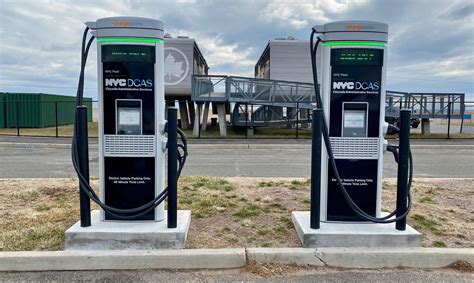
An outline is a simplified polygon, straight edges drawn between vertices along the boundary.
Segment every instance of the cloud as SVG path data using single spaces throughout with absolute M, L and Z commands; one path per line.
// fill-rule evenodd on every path
M 241 1 L 141 1 L 137 0 L 67 1 L 33 1 L 19 0 L 15 1 L 0 1 L 0 91 L 15 91 L 48 92 L 73 95 L 77 84 L 80 58 L 80 42 L 85 22 L 104 17 L 126 15 L 156 18 L 165 22 L 165 31 L 177 35 L 186 35 L 195 38 L 209 64 L 211 73 L 253 76 L 253 68 L 268 40 L 278 37 L 294 36 L 299 39 L 308 39 L 311 26 L 332 21 L 355 19 L 380 21 L 389 23 L 388 88 L 396 90 L 427 91 L 450 91 L 474 93 L 474 5 L 471 0 L 461 1 L 426 0 L 411 1 L 407 0 L 389 1 L 370 0 L 358 1 L 325 0 L 319 1 L 259 1 L 255 0 Z M 94 45 L 90 52 L 86 75 L 86 95 L 96 97 L 96 51 Z
M 334 14 L 343 14 L 356 5 L 362 5 L 367 2 L 363 0 L 351 1 L 332 0 L 312 1 L 305 1 L 300 0 L 296 1 L 277 1 L 271 2 L 263 9 L 263 17 L 266 21 L 273 22 L 277 22 L 281 24 L 287 24 L 296 29 L 298 29 L 309 26 L 312 22 L 320 22 L 329 21 Z

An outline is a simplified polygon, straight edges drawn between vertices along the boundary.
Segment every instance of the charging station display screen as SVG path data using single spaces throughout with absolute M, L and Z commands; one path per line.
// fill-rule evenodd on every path
M 343 66 L 347 65 L 364 66 L 377 66 L 382 65 L 383 61 L 383 54 L 382 50 L 376 49 L 356 49 L 352 48 L 348 49 L 343 48 L 339 49 L 333 49 L 331 53 L 332 58 L 331 63 L 332 66 Z
M 349 128 L 365 128 L 365 111 L 351 110 L 344 112 L 344 127 Z
M 126 125 L 135 126 L 140 125 L 140 111 L 139 109 L 135 109 L 119 108 L 118 110 L 119 116 L 118 114 L 119 125 Z
M 155 63 L 155 46 L 125 45 L 102 45 L 102 62 L 142 62 Z

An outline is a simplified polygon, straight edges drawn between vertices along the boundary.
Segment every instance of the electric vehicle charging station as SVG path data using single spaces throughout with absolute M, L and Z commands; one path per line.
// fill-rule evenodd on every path
M 381 198 L 384 136 L 388 127 L 384 121 L 385 86 L 388 31 L 388 25 L 380 23 L 368 23 L 338 22 L 315 27 L 317 31 L 322 33 L 321 60 L 319 68 L 321 69 L 321 96 L 324 110 L 329 127 L 329 136 L 340 175 L 349 194 L 362 210 L 375 217 L 381 217 Z M 349 206 L 344 200 L 332 171 L 329 166 L 327 152 L 322 150 L 321 191 L 321 221 L 359 221 L 363 220 L 351 210 Z
M 101 18 L 94 22 L 87 22 L 82 41 L 81 68 L 76 103 L 76 120 L 72 146 L 72 161 L 80 181 L 81 220 L 65 233 L 66 249 L 139 249 L 162 248 L 184 248 L 191 215 L 190 211 L 177 211 L 177 182 L 187 157 L 187 147 L 186 136 L 177 126 L 177 108 L 168 108 L 168 122 L 165 118 L 163 40 L 163 22 L 153 19 L 130 17 Z M 99 183 L 100 193 L 98 197 L 89 184 L 87 124 L 83 118 L 88 109 L 82 105 L 82 97 L 84 86 L 84 71 L 89 49 L 95 38 L 97 42 L 97 54 L 99 113 Z M 100 205 L 100 214 L 96 211 L 90 213 L 90 199 Z M 168 150 L 168 182 L 165 188 L 165 155 Z M 167 218 L 165 217 L 164 202 L 166 197 L 168 202 Z M 178 134 L 183 142 L 178 145 L 177 138 Z
M 164 96 L 163 23 L 157 20 L 145 19 L 128 19 L 106 18 L 85 24 L 94 31 L 97 43 L 99 114 L 99 172 L 101 201 L 110 206 L 125 209 L 137 207 L 153 200 L 164 188 L 164 175 L 165 147 L 164 128 L 165 118 L 164 111 L 159 111 L 165 109 Z M 164 220 L 164 204 L 162 203 L 155 210 L 133 220 Z M 117 220 L 117 218 L 101 209 L 101 220 Z
M 311 212 L 292 212 L 292 218 L 301 241 L 305 247 L 328 246 L 421 246 L 421 235 L 411 227 L 406 225 L 406 216 L 410 210 L 411 200 L 409 189 L 412 176 L 412 161 L 409 149 L 409 126 L 400 130 L 400 160 L 398 160 L 398 146 L 389 145 L 384 138 L 390 126 L 384 122 L 385 87 L 388 37 L 388 24 L 364 21 L 342 21 L 313 27 L 311 37 L 311 54 L 317 105 L 320 109 L 313 112 L 312 177 Z M 387 215 L 382 215 L 381 208 L 382 175 L 383 171 L 383 153 L 388 150 L 393 152 L 399 166 L 397 193 L 397 210 Z M 410 112 L 402 111 L 404 121 L 409 121 Z M 320 33 L 315 44 L 313 37 Z

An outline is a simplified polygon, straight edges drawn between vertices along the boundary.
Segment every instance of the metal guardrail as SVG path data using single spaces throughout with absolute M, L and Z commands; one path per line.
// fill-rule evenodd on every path
M 298 103 L 301 108 L 313 109 L 316 101 L 313 84 L 306 83 L 276 80 L 270 80 L 233 76 L 207 76 L 195 75 L 192 81 L 192 100 L 199 102 L 229 102 L 276 106 L 287 107 Z
M 298 103 L 298 108 L 305 109 L 313 109 L 316 104 L 315 94 L 313 84 L 299 82 L 276 80 L 270 80 L 254 78 L 234 76 L 216 75 L 194 75 L 192 81 L 192 100 L 196 102 L 231 102 L 243 104 L 285 107 L 295 107 Z M 465 93 L 416 93 L 392 91 L 386 90 L 386 116 L 393 117 L 399 117 L 399 112 L 401 108 L 406 108 L 412 110 L 412 118 L 446 118 L 461 119 L 465 112 Z
M 386 115 L 389 116 L 398 117 L 401 108 L 406 108 L 412 110 L 412 118 L 443 118 L 462 119 L 465 112 L 465 93 L 410 93 L 406 92 L 386 91 Z

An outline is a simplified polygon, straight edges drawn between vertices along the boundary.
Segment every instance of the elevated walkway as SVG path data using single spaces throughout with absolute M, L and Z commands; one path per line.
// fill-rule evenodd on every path
M 192 87 L 192 99 L 197 102 L 203 102 L 207 101 L 214 102 L 228 102 L 287 107 L 296 107 L 297 102 L 301 108 L 313 109 L 316 101 L 313 84 L 289 81 L 271 80 L 245 77 L 229 76 L 193 76 Z
M 316 99 L 313 84 L 292 81 L 272 80 L 235 76 L 213 75 L 195 75 L 192 79 L 192 100 L 197 103 L 200 110 L 205 103 L 208 110 L 208 104 L 212 102 L 218 105 L 217 109 L 219 113 L 220 120 L 224 120 L 226 108 L 223 104 L 231 104 L 231 122 L 233 126 L 258 127 L 286 125 L 291 128 L 294 124 L 310 122 L 310 110 L 316 106 Z M 465 108 L 464 101 L 465 93 L 415 93 L 392 91 L 387 90 L 385 103 L 386 117 L 399 118 L 400 108 L 407 108 L 412 110 L 412 118 L 427 120 L 431 118 L 463 119 Z M 220 123 L 221 133 L 224 125 Z

